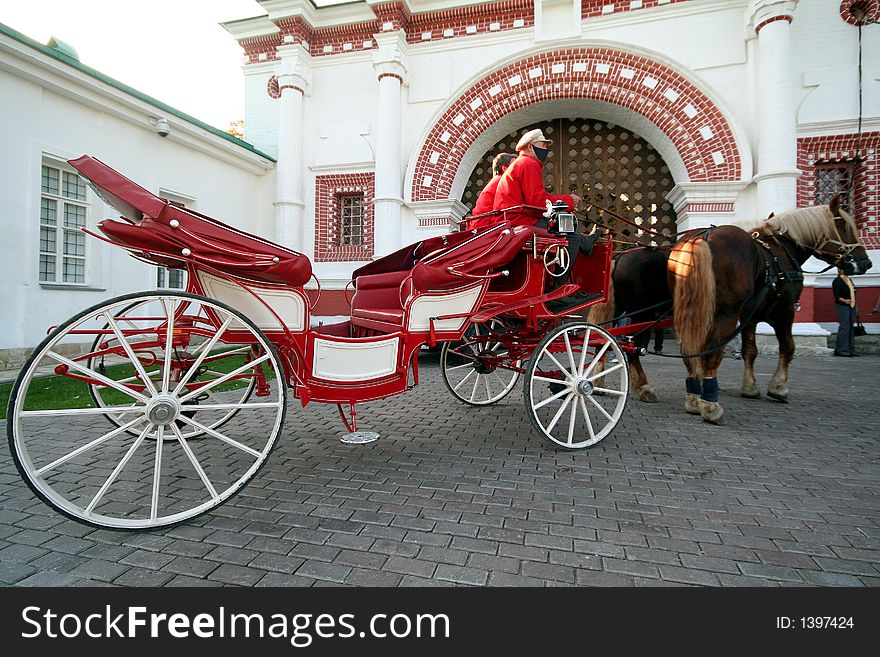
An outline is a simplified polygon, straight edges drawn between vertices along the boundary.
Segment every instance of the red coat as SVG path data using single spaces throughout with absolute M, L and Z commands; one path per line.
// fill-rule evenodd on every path
M 501 174 L 494 176 L 484 188 L 479 197 L 471 213 L 474 216 L 490 212 L 492 211 L 497 187 L 501 177 Z M 487 227 L 495 223 L 497 220 L 496 216 L 481 217 L 468 223 L 470 228 L 478 228 Z
M 507 213 L 507 218 L 514 225 L 532 225 L 542 217 L 547 200 L 553 202 L 564 201 L 570 209 L 574 206 L 571 195 L 551 195 L 546 192 L 541 171 L 542 163 L 535 158 L 521 153 L 511 164 L 501 177 L 496 189 L 493 209 L 500 210 L 516 206 L 527 205 L 541 207 L 542 211 L 528 210 Z M 500 215 L 494 221 L 501 221 Z

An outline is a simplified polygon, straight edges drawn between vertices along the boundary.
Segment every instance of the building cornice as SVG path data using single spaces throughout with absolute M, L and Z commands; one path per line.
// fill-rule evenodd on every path
M 803 123 L 797 124 L 797 136 L 800 138 L 855 134 L 858 130 L 858 123 L 857 119 L 845 119 L 843 120 Z M 862 133 L 880 131 L 880 117 L 871 117 L 862 119 Z

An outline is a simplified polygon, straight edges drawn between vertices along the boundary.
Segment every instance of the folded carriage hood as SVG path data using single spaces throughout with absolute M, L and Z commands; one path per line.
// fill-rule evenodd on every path
M 116 209 L 124 217 L 133 223 L 141 221 L 145 216 L 158 217 L 167 202 L 138 185 L 99 160 L 88 155 L 84 155 L 79 158 L 68 161 L 92 187 L 97 194 L 107 203 Z

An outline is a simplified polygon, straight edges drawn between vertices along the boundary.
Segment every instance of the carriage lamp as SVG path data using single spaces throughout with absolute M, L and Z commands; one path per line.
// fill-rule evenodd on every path
M 567 213 L 557 213 L 555 217 L 556 223 L 556 232 L 561 233 L 571 233 L 575 232 L 577 219 L 574 213 Z

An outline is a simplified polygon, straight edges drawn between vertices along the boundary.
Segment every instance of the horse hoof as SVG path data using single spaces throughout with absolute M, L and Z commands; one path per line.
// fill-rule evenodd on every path
M 659 400 L 653 388 L 649 385 L 645 385 L 638 391 L 639 399 L 643 402 L 651 403 L 655 403 Z
M 717 426 L 722 426 L 726 425 L 726 421 L 725 416 L 721 416 L 713 419 L 714 418 L 702 417 L 703 421 Z
M 700 406 L 700 401 L 698 395 L 691 393 L 687 393 L 684 408 L 687 413 L 697 415 L 701 415 Z
M 788 394 L 786 393 L 773 392 L 768 390 L 767 396 L 771 398 L 782 403 L 788 403 Z
M 754 399 L 760 399 L 762 395 L 761 394 L 760 390 L 756 388 L 755 390 L 748 390 L 750 391 L 741 390 L 740 395 L 745 398 Z
M 717 402 L 710 402 L 700 399 L 699 404 L 700 414 L 703 420 L 709 423 L 717 425 L 721 425 L 725 424 L 723 407 Z

